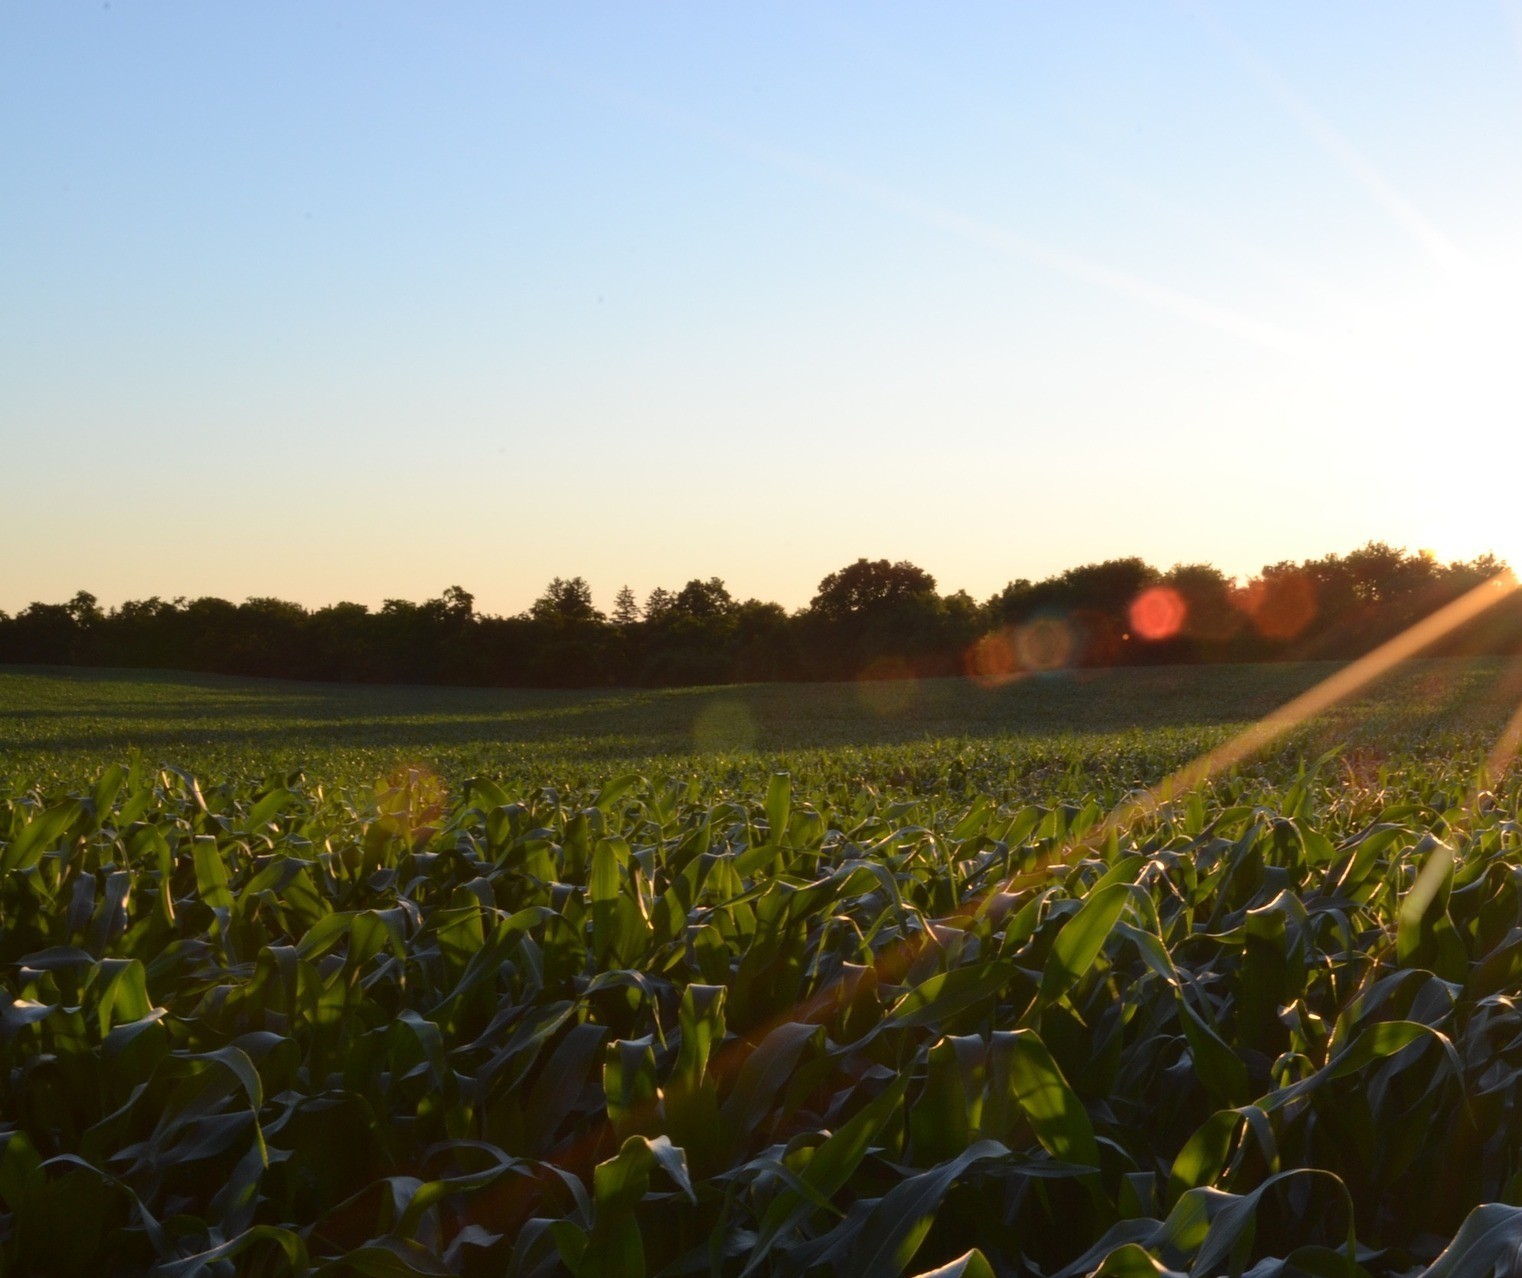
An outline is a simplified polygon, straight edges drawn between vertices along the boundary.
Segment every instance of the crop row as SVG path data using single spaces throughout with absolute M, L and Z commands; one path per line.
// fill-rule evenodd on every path
M 675 1274 L 952 1272 L 1354 1274 L 1489 1274 L 1522 1244 L 1522 1006 L 1522 838 L 1515 789 L 1473 790 L 1465 765 L 1394 763 L 1359 787 L 1339 764 L 1275 784 L 1232 775 L 1124 830 L 1104 823 L 1114 795 L 1043 805 L 917 795 L 842 782 L 798 792 L 785 774 L 751 794 L 698 778 L 654 782 L 630 773 L 585 791 L 474 778 L 452 797 L 427 770 L 402 770 L 364 794 L 329 793 L 298 776 L 205 785 L 174 769 L 112 768 L 78 794 L 12 790 L 0 806 L 0 1249 L 7 1273 Z

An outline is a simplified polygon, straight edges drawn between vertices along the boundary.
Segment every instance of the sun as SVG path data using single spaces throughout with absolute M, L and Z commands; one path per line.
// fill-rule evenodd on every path
M 1360 355 L 1377 392 L 1377 413 L 1393 456 L 1388 460 L 1414 481 L 1405 491 L 1421 494 L 1415 508 L 1401 513 L 1413 545 L 1428 548 L 1440 559 L 1468 559 L 1490 552 L 1522 572 L 1522 378 L 1517 374 L 1518 352 L 1522 352 L 1522 244 L 1487 252 L 1387 298 L 1383 316 Z
M 1491 554 L 1522 575 L 1522 475 L 1522 452 L 1514 435 L 1470 428 L 1466 442 L 1467 463 L 1457 472 L 1434 484 L 1431 497 L 1415 520 L 1418 548 L 1443 561 L 1468 560 Z

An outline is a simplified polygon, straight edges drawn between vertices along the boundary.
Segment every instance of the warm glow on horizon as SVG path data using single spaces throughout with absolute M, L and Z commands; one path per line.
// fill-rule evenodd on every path
M 1430 549 L 1438 560 L 1467 559 L 1489 552 L 1516 568 L 1522 568 L 1522 516 L 1514 498 L 1522 471 L 1522 383 L 1517 374 L 1518 351 L 1522 351 L 1522 249 L 1507 246 L 1449 268 L 1424 287 L 1413 287 L 1393 301 L 1365 343 L 1354 345 L 1349 362 L 1382 391 L 1376 398 L 1381 413 L 1396 428 L 1389 446 L 1397 452 L 1394 462 L 1421 477 L 1423 497 L 1410 514 L 1416 545 Z

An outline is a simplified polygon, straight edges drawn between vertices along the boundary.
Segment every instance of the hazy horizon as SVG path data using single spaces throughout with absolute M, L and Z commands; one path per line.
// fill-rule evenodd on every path
M 408 602 L 419 603 L 440 597 L 447 590 L 457 586 L 464 589 L 472 596 L 474 612 L 478 615 L 514 616 L 527 613 L 535 599 L 546 592 L 542 588 L 535 592 L 535 597 L 517 608 L 497 609 L 483 605 L 481 598 L 468 582 L 452 582 L 414 596 L 386 596 L 382 598 L 359 599 L 350 595 L 316 598 L 299 598 L 277 592 L 268 595 L 231 597 L 210 592 L 201 596 L 159 596 L 167 600 L 184 601 L 199 597 L 219 597 L 236 604 L 257 598 L 273 598 L 300 605 L 310 611 L 337 604 L 361 603 L 376 612 L 389 599 L 403 599 Z M 593 605 L 602 613 L 611 614 L 615 604 L 615 598 L 624 583 L 603 591 L 592 586 Z M 129 601 L 128 597 L 106 599 L 86 586 L 78 588 L 95 597 L 97 606 L 109 611 Z M 719 575 L 737 602 L 752 599 L 766 603 L 784 603 L 781 599 L 748 595 L 733 589 L 733 583 Z M 982 595 L 967 591 L 977 603 L 982 604 L 1021 578 L 1019 574 L 1009 577 L 995 590 Z M 790 613 L 806 610 L 819 582 L 804 590 L 800 603 L 784 605 Z M 946 596 L 966 589 L 954 582 L 948 582 L 936 577 L 937 593 Z M 1245 587 L 1259 572 L 1255 569 L 1252 573 L 1225 574 L 1238 588 Z M 68 603 L 77 591 L 70 590 L 55 597 L 26 601 L 48 604 Z M 1151 564 L 1153 568 L 1165 573 L 1174 567 L 1196 567 L 1201 561 L 1181 562 L 1174 564 Z M 673 592 L 688 584 L 693 578 L 682 578 L 662 583 L 663 588 Z M 1052 573 L 1034 577 L 1025 574 L 1026 581 L 1039 581 L 1048 576 L 1060 576 L 1064 569 L 1058 569 Z M 642 609 L 650 592 L 635 592 L 636 602 Z M 1329 554 L 1345 554 L 1363 547 L 1351 547 Z M 582 574 L 566 573 L 559 576 L 568 579 Z M 1072 564 L 1067 568 L 1080 568 L 1088 565 Z M 552 580 L 547 577 L 542 586 L 549 586 Z M 142 600 L 148 596 L 134 596 L 130 599 Z M 1517 566 L 1503 560 L 1508 568 Z M 1260 569 L 1275 566 L 1265 563 Z M 1317 560 L 1323 556 L 1310 556 Z

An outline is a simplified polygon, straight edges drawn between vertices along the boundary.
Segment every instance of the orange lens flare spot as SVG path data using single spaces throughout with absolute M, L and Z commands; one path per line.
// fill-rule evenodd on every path
M 404 764 L 393 769 L 388 775 L 378 778 L 373 787 L 377 812 L 377 823 L 390 835 L 417 847 L 427 842 L 441 826 L 449 800 L 448 788 L 442 778 L 425 764 Z
M 1039 672 L 1055 671 L 1066 667 L 1072 658 L 1075 644 L 1073 633 L 1066 621 L 1056 617 L 1041 617 L 1017 629 L 1014 640 L 1015 649 L 1023 668 Z
M 1174 637 L 1181 632 L 1188 614 L 1187 603 L 1178 591 L 1170 587 L 1158 586 L 1146 590 L 1135 599 L 1129 608 L 1129 620 L 1133 632 L 1148 641 L 1158 641 Z
M 964 655 L 963 666 L 966 674 L 981 686 L 988 688 L 999 687 L 1018 677 L 1023 672 L 1012 632 L 1002 630 L 985 635 L 969 648 Z
M 1302 573 L 1286 573 L 1255 579 L 1238 597 L 1238 603 L 1259 633 L 1270 639 L 1287 640 L 1299 637 L 1316 617 L 1318 609 L 1315 584 Z

